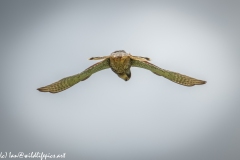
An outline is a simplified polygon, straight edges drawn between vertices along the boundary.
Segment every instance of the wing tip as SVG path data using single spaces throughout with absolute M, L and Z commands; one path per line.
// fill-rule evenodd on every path
M 182 85 L 190 87 L 197 85 L 202 85 L 207 83 L 207 81 L 200 80 L 196 80 L 191 83 L 186 84 L 182 84 Z
M 57 93 L 61 91 L 50 90 L 46 87 L 42 87 L 37 89 L 37 90 L 41 92 L 46 92 L 53 93 Z
M 207 83 L 207 81 L 199 80 L 195 81 L 192 85 L 189 86 L 199 85 L 202 85 Z
M 48 88 L 46 87 L 43 87 L 36 89 L 41 92 L 49 92 Z
M 208 83 L 206 82 L 208 81 L 199 80 L 197 84 L 200 85 Z

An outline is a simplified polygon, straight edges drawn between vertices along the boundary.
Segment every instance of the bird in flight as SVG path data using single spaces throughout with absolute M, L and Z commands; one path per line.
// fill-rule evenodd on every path
M 93 74 L 99 71 L 106 69 L 111 68 L 114 73 L 115 73 L 121 78 L 126 81 L 128 81 L 131 77 L 131 73 L 130 68 L 133 67 L 137 67 L 146 69 L 151 71 L 155 74 L 159 76 L 162 76 L 171 81 L 177 83 L 181 85 L 188 86 L 201 85 L 206 83 L 206 81 L 200 80 L 178 73 L 166 70 L 158 67 L 153 64 L 149 63 L 150 59 L 146 57 L 134 56 L 130 55 L 132 54 L 127 53 L 123 50 L 118 50 L 114 52 L 109 56 L 97 57 L 93 57 L 88 60 L 103 60 L 91 66 L 82 72 L 78 74 L 64 78 L 56 82 L 46 86 L 36 89 L 42 92 L 58 93 L 67 89 L 79 82 L 87 79 Z

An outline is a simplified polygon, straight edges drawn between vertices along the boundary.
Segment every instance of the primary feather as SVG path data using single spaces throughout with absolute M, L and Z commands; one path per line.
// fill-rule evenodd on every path
M 144 61 L 132 60 L 132 66 L 134 67 L 138 67 L 146 69 L 151 71 L 157 75 L 162 76 L 174 82 L 182 85 L 187 86 L 201 85 L 206 83 L 206 81 L 200 80 L 178 73 L 166 70 L 158 67 L 146 61 Z
M 51 84 L 44 87 L 38 88 L 39 91 L 44 92 L 57 93 L 67 89 L 72 86 L 81 81 L 83 81 L 90 77 L 93 74 L 99 71 L 106 69 L 110 67 L 109 64 L 109 59 L 106 59 L 93 65 L 88 68 L 82 72 L 78 74 L 64 78 L 56 82 Z

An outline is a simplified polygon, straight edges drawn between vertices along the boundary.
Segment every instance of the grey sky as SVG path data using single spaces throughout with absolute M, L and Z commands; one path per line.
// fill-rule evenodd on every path
M 239 122 L 240 112 L 239 108 L 240 104 L 239 63 L 240 57 L 239 36 L 240 20 L 239 1 L 213 2 L 191 2 L 129 1 L 23 1 L 0 1 L 0 70 L 1 76 L 0 127 L 0 152 L 42 152 L 54 154 L 66 153 L 67 159 L 99 160 L 103 159 L 140 160 L 160 159 L 183 160 L 208 160 L 212 159 L 225 160 L 236 160 L 240 158 L 240 131 Z M 43 93 L 36 91 L 38 87 L 44 86 L 60 79 L 80 72 L 96 62 L 87 60 L 91 57 L 108 55 L 112 52 L 120 49 L 129 52 L 133 55 L 150 57 L 153 63 L 162 68 L 205 80 L 207 84 L 202 86 L 186 87 L 174 83 L 140 68 L 132 68 L 132 77 L 127 83 L 119 78 L 109 69 L 95 74 L 88 79 L 63 92 L 56 94 Z

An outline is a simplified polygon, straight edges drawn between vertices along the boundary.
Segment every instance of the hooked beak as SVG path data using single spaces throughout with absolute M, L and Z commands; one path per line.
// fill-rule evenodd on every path
M 118 74 L 119 77 L 126 81 L 127 81 L 131 78 L 131 74 L 130 70 L 127 72 L 122 74 Z

